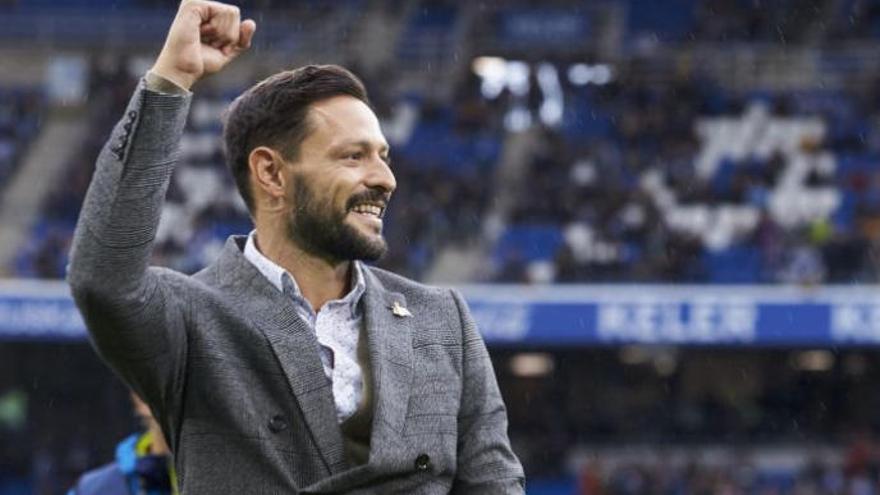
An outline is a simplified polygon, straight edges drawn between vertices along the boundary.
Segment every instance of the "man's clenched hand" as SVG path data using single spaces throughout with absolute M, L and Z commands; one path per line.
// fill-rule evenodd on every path
M 157 75 L 167 79 L 186 89 L 190 89 L 194 83 L 203 77 L 217 72 L 250 46 L 256 27 L 255 21 L 248 19 L 241 22 L 239 7 L 206 0 L 183 0 L 168 33 L 164 46 L 151 71 Z

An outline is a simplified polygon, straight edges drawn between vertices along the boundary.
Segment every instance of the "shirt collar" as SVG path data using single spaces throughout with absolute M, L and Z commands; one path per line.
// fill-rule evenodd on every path
M 258 270 L 279 292 L 283 292 L 284 279 L 288 276 L 293 287 L 295 296 L 302 299 L 302 294 L 294 277 L 282 267 L 261 253 L 256 244 L 256 231 L 252 230 L 248 236 L 243 254 Z M 351 277 L 351 289 L 343 298 L 335 301 L 342 302 L 349 306 L 354 316 L 359 302 L 365 290 L 365 284 L 362 265 L 359 260 L 353 260 L 352 264 Z

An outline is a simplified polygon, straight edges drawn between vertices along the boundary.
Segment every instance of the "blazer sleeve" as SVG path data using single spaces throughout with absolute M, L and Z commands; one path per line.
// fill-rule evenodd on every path
M 524 474 L 521 464 L 512 450 L 507 431 L 508 423 L 506 409 L 501 396 L 487 349 L 463 298 L 457 291 L 452 290 L 452 295 L 457 306 L 461 320 L 463 352 L 462 357 L 462 393 L 458 419 L 457 471 L 452 494 L 524 494 Z
M 75 300 L 87 324 L 92 342 L 101 355 L 156 412 L 171 406 L 170 402 L 181 385 L 186 350 L 185 325 L 187 306 L 186 291 L 182 290 L 183 277 L 167 271 L 147 267 L 167 187 L 177 158 L 179 141 L 183 131 L 191 98 L 189 94 L 176 95 L 149 91 L 142 80 L 130 100 L 123 117 L 116 125 L 97 159 L 95 171 L 84 201 L 74 236 L 67 276 Z

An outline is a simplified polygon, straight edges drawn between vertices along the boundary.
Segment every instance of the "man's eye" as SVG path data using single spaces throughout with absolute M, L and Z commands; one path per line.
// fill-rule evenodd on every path
M 354 152 L 356 153 L 349 153 L 346 157 L 347 159 L 356 160 L 361 160 L 363 157 L 363 153 L 359 152 Z

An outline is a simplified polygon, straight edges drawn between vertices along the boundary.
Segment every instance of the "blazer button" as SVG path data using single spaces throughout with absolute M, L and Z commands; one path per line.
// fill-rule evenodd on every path
M 272 432 L 277 433 L 286 429 L 288 425 L 283 416 L 279 415 L 275 415 L 270 419 L 268 423 L 268 427 Z
M 416 470 L 421 471 L 425 471 L 429 469 L 430 465 L 430 457 L 426 454 L 422 453 L 415 459 L 414 466 Z

